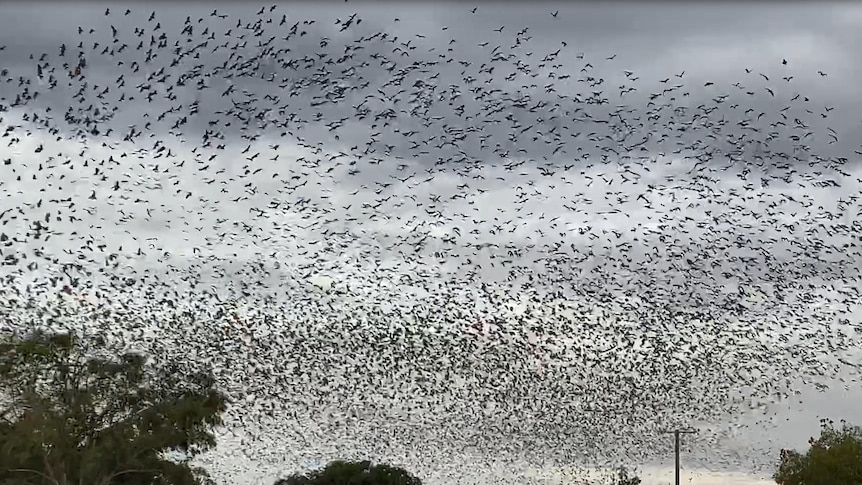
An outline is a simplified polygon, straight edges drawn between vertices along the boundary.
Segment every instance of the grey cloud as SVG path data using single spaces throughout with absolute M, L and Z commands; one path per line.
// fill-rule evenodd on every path
M 620 42 L 619 37 L 625 38 L 628 32 L 638 32 L 639 40 L 635 45 L 627 45 L 619 60 L 619 70 L 628 68 L 645 78 L 647 85 L 638 87 L 641 91 L 629 94 L 626 100 L 630 100 L 634 105 L 646 103 L 646 97 L 649 92 L 647 88 L 651 85 L 657 89 L 667 87 L 658 82 L 660 72 L 662 76 L 669 76 L 668 72 L 672 70 L 670 65 L 663 64 L 664 58 L 661 53 L 668 50 L 663 47 L 656 48 L 657 53 L 649 54 L 632 54 L 632 48 L 644 47 L 649 46 L 652 41 L 662 45 L 669 42 L 666 32 L 676 32 L 680 29 L 672 29 L 669 24 L 690 25 L 684 22 L 685 18 L 678 18 L 680 14 L 675 15 L 664 7 L 658 7 L 646 9 L 630 7 L 624 10 L 622 14 L 615 14 L 610 18 L 601 13 L 589 13 L 598 7 L 586 5 L 582 13 L 579 8 L 572 12 L 568 12 L 564 9 L 558 18 L 554 19 L 547 15 L 539 15 L 535 9 L 531 9 L 532 15 L 529 15 L 525 12 L 507 13 L 514 19 L 524 20 L 535 16 L 542 23 L 530 26 L 531 30 L 527 35 L 533 32 L 541 32 L 541 35 L 531 35 L 539 39 L 529 41 L 529 47 L 521 50 L 521 55 L 527 51 L 534 51 L 534 60 L 540 56 L 542 52 L 550 52 L 561 45 L 549 45 L 549 41 L 543 39 L 552 38 L 556 34 L 573 33 L 575 39 L 554 62 L 558 62 L 576 69 L 580 65 L 590 62 L 597 65 L 600 61 L 608 66 L 602 66 L 602 75 L 598 79 L 605 79 L 607 68 L 612 66 L 596 55 L 592 53 L 598 50 L 596 44 L 580 44 L 579 34 L 581 28 L 586 28 L 584 36 L 599 44 L 607 42 L 609 46 L 614 47 L 614 42 Z M 408 11 L 400 23 L 392 23 L 380 18 L 387 9 L 382 6 L 367 5 L 365 9 L 358 9 L 361 15 L 366 8 L 369 16 L 363 18 L 365 23 L 351 30 L 351 35 L 347 35 L 334 31 L 335 27 L 329 18 L 322 20 L 313 25 L 300 27 L 309 31 L 308 41 L 303 42 L 306 46 L 302 46 L 303 38 L 297 40 L 301 43 L 294 46 L 292 53 L 296 59 L 306 55 L 315 56 L 314 51 L 319 50 L 319 46 L 314 45 L 311 39 L 318 38 L 325 30 L 331 44 L 330 52 L 339 52 L 344 42 L 349 39 L 354 39 L 362 35 L 368 35 L 382 28 L 392 32 L 401 32 L 401 41 L 408 41 L 417 46 L 417 50 L 413 52 L 413 57 L 418 55 L 430 61 L 435 61 L 435 53 L 422 55 L 423 50 L 430 45 L 436 45 L 441 51 L 449 45 L 445 40 L 453 36 L 439 29 L 448 26 L 450 18 L 453 22 L 452 31 L 459 30 L 456 46 L 460 52 L 465 46 L 471 46 L 474 58 L 468 57 L 463 58 L 467 61 L 478 64 L 482 62 L 482 57 L 487 56 L 491 46 L 485 49 L 476 48 L 476 43 L 488 38 L 491 45 L 498 44 L 504 46 L 513 41 L 513 31 L 504 35 L 493 32 L 489 23 L 485 30 L 490 33 L 483 35 L 479 34 L 487 22 L 495 22 L 493 11 L 491 15 L 492 20 L 487 20 L 484 15 L 457 14 L 453 5 L 447 5 L 438 11 L 428 6 L 420 6 L 416 12 Z M 728 100 L 725 106 L 731 105 L 739 100 L 756 111 L 770 111 L 774 106 L 779 108 L 788 104 L 789 99 L 797 93 L 811 86 L 810 77 L 797 79 L 793 85 L 802 87 L 799 91 L 792 89 L 788 86 L 775 89 L 778 99 L 773 101 L 764 94 L 763 86 L 756 83 L 756 77 L 753 73 L 755 87 L 747 88 L 759 93 L 755 98 L 737 98 L 735 95 Z M 557 99 L 554 94 L 543 92 L 540 85 L 533 88 L 526 89 L 524 93 L 530 93 L 531 98 L 526 98 L 521 94 L 516 94 L 512 87 L 499 82 L 495 84 L 503 90 L 495 94 L 491 93 L 483 94 L 488 100 L 496 98 L 510 102 L 516 99 L 524 99 L 524 107 L 533 106 L 539 102 L 545 102 L 552 106 Z M 755 15 L 741 15 L 737 12 L 729 13 L 720 10 L 706 9 L 699 17 L 709 19 L 719 25 L 726 26 L 721 35 L 725 35 L 734 29 L 739 29 L 744 32 L 751 27 L 748 23 L 759 17 Z M 202 15 L 206 18 L 209 12 L 201 8 L 194 10 L 186 8 L 175 8 L 165 12 L 161 12 L 157 18 L 162 25 L 164 31 L 170 34 L 169 39 L 173 39 L 181 27 L 182 20 L 185 14 L 191 17 L 196 17 Z M 348 107 L 358 105 L 362 100 L 359 92 L 353 94 L 348 91 L 345 98 L 335 105 L 329 105 L 318 108 L 326 114 L 328 119 L 334 119 L 352 116 L 356 111 Z M 418 75 L 408 75 L 405 81 L 409 83 L 432 72 L 439 72 L 443 73 L 438 84 L 442 87 L 448 81 L 457 81 L 456 77 L 450 78 L 445 73 L 453 73 L 463 67 L 454 62 L 448 66 L 444 63 L 426 67 L 418 72 Z M 206 96 L 206 101 L 199 120 L 195 119 L 185 128 L 192 128 L 197 127 L 197 132 L 205 129 L 209 126 L 202 123 L 207 120 L 212 119 L 215 112 L 220 110 L 224 111 L 230 105 L 219 105 L 222 99 Z M 792 33 L 791 26 L 805 15 L 810 15 L 810 12 L 797 12 L 794 8 L 788 11 L 782 13 L 783 22 L 774 22 L 770 24 L 774 30 L 774 35 L 783 35 L 788 32 Z M 714 97 L 723 94 L 733 94 L 733 90 L 729 90 L 726 84 L 720 91 L 701 89 L 692 89 L 690 107 L 693 109 Z M 236 79 L 237 88 L 247 88 L 256 93 L 258 98 L 263 97 L 272 87 L 270 83 L 256 82 L 250 78 Z M 601 86 L 593 88 L 592 91 L 602 91 L 604 97 L 615 98 L 611 93 L 615 93 L 617 89 L 616 84 L 625 80 L 620 73 L 616 73 Z M 342 136 L 344 145 L 350 146 L 360 142 L 370 134 L 370 130 L 357 127 L 360 129 L 352 134 L 352 130 L 344 130 Z M 402 30 L 401 25 L 409 26 L 414 18 L 426 20 L 419 25 L 429 25 L 429 30 L 423 34 L 424 38 L 420 39 L 412 36 L 408 33 L 413 32 L 409 27 Z M 765 72 L 775 78 L 780 75 L 781 70 L 777 58 L 763 66 L 757 66 L 757 72 Z M 364 79 L 373 85 L 385 80 L 380 74 L 386 72 L 380 69 L 360 69 L 364 76 L 371 76 Z M 99 56 L 88 56 L 97 58 L 94 62 L 93 79 L 101 85 L 106 84 L 110 85 L 113 80 L 109 74 L 100 74 L 99 65 L 95 63 Z M 319 12 L 304 6 L 291 16 L 291 21 L 316 17 Z M 558 83 L 557 88 L 561 94 L 573 94 L 572 88 L 582 92 L 585 86 L 574 83 Z M 526 149 L 537 157 L 542 155 L 546 156 L 550 153 L 542 153 L 544 147 L 542 143 L 527 143 L 519 148 Z M 529 114 L 522 109 L 511 110 L 511 115 L 522 121 L 524 126 L 528 125 L 534 116 Z M 722 38 L 717 34 L 703 36 L 707 40 L 699 42 L 704 48 L 708 47 L 710 42 L 719 42 L 715 48 L 721 50 Z M 827 105 L 832 104 L 828 98 L 847 90 L 837 89 L 832 84 L 826 94 L 827 98 L 814 99 L 814 102 L 821 102 Z M 119 29 L 129 29 L 135 24 L 140 24 L 140 13 L 136 13 L 134 22 L 122 19 L 116 22 Z M 453 107 L 462 102 L 469 110 L 478 106 L 471 95 L 466 92 L 464 97 L 454 103 Z M 591 55 L 581 62 L 574 62 L 572 58 L 576 52 L 584 51 L 577 45 L 583 45 L 585 49 L 591 51 Z M 465 29 L 458 29 L 458 20 L 476 18 L 479 28 L 475 25 Z M 570 109 L 566 108 L 557 113 L 561 120 L 556 122 L 561 125 L 566 125 L 565 118 L 575 116 Z M 23 40 L 24 32 L 17 32 L 13 30 L 11 36 L 16 42 L 13 46 L 26 44 L 30 46 L 28 41 Z M 603 127 L 585 120 L 578 123 L 583 126 L 583 131 L 587 133 Z M 411 123 L 410 117 L 406 116 L 401 122 L 407 131 L 422 126 L 417 123 Z M 78 9 L 70 9 L 68 13 L 73 25 L 75 19 L 86 20 L 85 16 L 78 12 Z M 675 39 L 678 44 L 686 45 L 688 32 L 684 27 Z M 506 133 L 501 126 L 499 131 L 491 127 L 486 127 L 489 133 L 502 139 L 506 139 Z M 834 119 L 830 122 L 841 132 L 841 126 L 851 124 L 849 119 Z M 179 101 L 192 102 L 190 91 L 194 92 L 194 87 L 182 91 Z M 316 131 L 312 131 L 308 134 L 316 138 L 322 136 L 330 142 L 334 141 L 331 136 L 327 137 L 326 129 L 321 133 L 320 128 Z M 131 116 L 140 116 L 141 112 L 133 113 L 129 112 L 129 117 L 123 117 L 119 125 L 126 126 L 132 120 Z M 611 112 L 612 108 L 593 107 L 594 114 Z M 226 128 L 221 128 L 224 134 L 237 136 L 239 134 L 232 128 Z M 613 27 L 620 25 L 639 25 L 640 29 L 622 29 Z M 605 21 L 609 22 L 609 26 L 599 31 L 594 32 L 590 29 L 601 25 Z M 32 12 L 22 11 L 24 12 L 16 12 L 15 17 L 26 19 Z M 396 153 L 407 154 L 398 142 L 394 143 Z M 101 6 L 93 8 L 88 14 L 92 16 L 101 12 Z M 573 17 L 575 25 L 571 28 L 561 29 L 559 25 L 568 25 L 573 21 L 567 16 Z M 70 35 L 68 39 L 71 46 L 73 39 L 75 26 L 68 29 Z M 210 61 L 223 58 L 217 55 L 213 56 L 205 55 L 203 61 L 210 57 Z M 624 58 L 628 55 L 636 55 L 639 59 L 635 62 Z M 507 151 L 514 156 L 515 147 L 508 147 L 508 151 L 502 147 L 500 152 Z M 450 118 L 452 113 L 441 112 L 437 113 L 432 112 L 428 115 L 438 114 Z M 169 105 L 165 100 L 156 99 L 159 107 Z M 676 66 L 686 64 L 676 59 L 668 59 Z M 824 130 L 824 125 L 812 125 L 812 130 Z M 102 25 L 102 40 L 106 41 L 104 32 L 107 31 L 107 27 Z M 381 145 L 400 138 L 396 137 L 381 141 Z M 54 43 L 53 50 L 60 42 L 55 33 Z M 639 139 L 637 134 L 631 135 L 632 143 Z M 589 22 L 580 22 L 587 25 L 579 25 L 580 18 L 589 19 Z M 305 69 L 306 76 L 315 70 L 315 68 Z M 818 79 L 816 74 L 813 79 L 822 84 L 827 81 Z M 613 37 L 609 35 L 602 35 L 602 32 L 614 32 Z M 218 81 L 216 77 L 213 82 L 224 85 L 224 80 Z M 546 118 L 552 115 L 545 107 Z M 301 101 L 307 95 L 303 93 L 297 101 Z M 770 64 L 777 67 L 773 69 L 763 69 L 764 67 L 768 68 Z M 377 110 L 386 108 L 378 103 Z M 326 17 L 338 17 L 330 12 Z M 841 113 L 852 113 L 854 110 L 846 110 Z M 725 21 L 729 18 L 736 18 L 733 22 Z M 235 120 L 232 125 L 236 127 L 239 123 Z M 427 22 L 428 17 L 437 22 Z M 760 30 L 757 35 L 763 35 L 764 31 Z M 646 68 L 647 72 L 643 73 L 641 67 Z M 510 112 L 499 113 L 500 117 Z M 714 80 L 717 84 L 721 84 L 721 80 Z M 371 102 L 368 107 L 372 107 L 376 103 Z M 300 118 L 307 118 L 307 115 L 300 115 Z M 572 76 L 577 76 L 577 72 L 572 72 Z M 201 98 L 196 93 L 194 99 Z M 487 99 L 484 103 L 487 109 L 488 103 Z M 224 28 L 229 28 L 233 25 L 225 25 Z M 155 65 L 150 71 L 158 69 Z M 473 33 L 471 37 L 464 33 Z M 813 103 L 811 109 L 817 109 Z M 222 9 L 229 14 L 229 9 Z M 646 37 L 650 42 L 643 42 Z M 517 27 L 516 23 L 509 29 Z M 62 31 L 60 29 L 56 29 L 52 32 Z M 837 52 L 837 56 L 845 53 Z M 722 113 L 720 105 L 718 113 Z M 475 150 L 467 150 L 472 154 Z M 140 40 L 148 41 L 147 37 Z M 652 68 L 656 73 L 649 72 Z M 300 70 L 299 76 L 304 77 Z M 440 130 L 440 125 L 434 128 Z M 47 37 L 40 36 L 39 40 Z M 691 75 L 698 75 L 696 71 Z M 656 79 L 649 79 L 650 75 Z M 407 92 L 414 91 L 408 88 Z M 749 85 L 748 80 L 744 84 Z M 273 116 L 272 112 L 267 116 Z M 550 123 L 547 119 L 544 123 Z M 718 15 L 717 19 L 712 17 Z M 219 29 L 213 27 L 214 31 Z M 108 41 L 102 44 L 107 45 Z M 45 50 L 50 52 L 50 48 Z M 216 101 L 215 105 L 212 101 Z

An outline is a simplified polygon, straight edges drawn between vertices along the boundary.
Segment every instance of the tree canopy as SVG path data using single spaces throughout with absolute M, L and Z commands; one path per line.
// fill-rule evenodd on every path
M 147 364 L 146 356 L 134 353 L 111 354 L 109 349 L 97 344 L 85 346 L 75 335 L 36 331 L 22 337 L 11 335 L 0 336 L 0 482 L 10 485 L 198 485 L 208 481 L 206 472 L 189 464 L 194 456 L 216 445 L 212 429 L 222 423 L 221 416 L 227 405 L 227 398 L 216 389 L 211 374 L 184 373 L 177 363 L 170 363 L 159 369 Z
M 809 443 L 810 447 L 806 453 L 786 449 L 781 451 L 780 462 L 773 478 L 779 485 L 862 485 L 862 428 L 842 422 L 841 428 L 835 428 L 833 421 L 823 419 L 821 423 L 821 430 L 819 438 L 810 438 Z
M 635 470 L 631 470 L 624 466 L 620 466 L 617 470 L 611 481 L 612 485 L 641 485 L 641 479 L 637 475 Z
M 370 461 L 339 461 L 331 461 L 327 466 L 322 469 L 305 474 L 295 474 L 289 477 L 276 481 L 275 485 L 421 485 L 422 481 L 402 468 L 384 464 L 373 465 Z

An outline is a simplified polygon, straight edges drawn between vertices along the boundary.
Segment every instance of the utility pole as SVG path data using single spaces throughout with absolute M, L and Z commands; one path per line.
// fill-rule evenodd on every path
M 663 431 L 662 433 L 667 434 L 674 434 L 675 442 L 675 485 L 680 485 L 680 434 L 693 434 L 698 431 L 691 429 L 676 429 L 674 430 Z

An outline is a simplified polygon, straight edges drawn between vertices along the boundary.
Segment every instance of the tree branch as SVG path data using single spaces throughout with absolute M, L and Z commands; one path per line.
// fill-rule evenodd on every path
M 27 473 L 31 473 L 39 475 L 45 479 L 48 480 L 56 485 L 60 485 L 58 481 L 54 478 L 50 476 L 36 470 L 30 469 L 6 469 L 10 472 Z
M 48 457 L 53 449 L 49 447 L 49 449 L 43 456 L 43 461 L 48 474 L 49 479 L 54 483 L 60 485 L 54 474 L 53 467 L 50 465 Z
M 110 485 L 111 481 L 120 476 L 125 474 L 134 473 L 154 473 L 161 474 L 161 471 L 156 469 L 132 469 L 130 470 L 126 470 L 114 473 L 111 475 L 100 481 L 100 485 Z

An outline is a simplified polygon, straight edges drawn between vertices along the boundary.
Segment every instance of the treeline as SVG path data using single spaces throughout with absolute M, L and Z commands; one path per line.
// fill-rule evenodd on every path
M 0 485 L 216 485 L 205 469 L 191 465 L 195 457 L 217 446 L 213 429 L 222 424 L 222 416 L 229 404 L 227 396 L 218 390 L 213 375 L 203 372 L 184 372 L 175 364 L 152 365 L 145 356 L 134 353 L 113 353 L 88 340 L 87 345 L 75 335 L 35 331 L 26 335 L 0 334 Z M 822 421 L 821 437 L 811 440 L 807 453 L 784 450 L 774 480 L 781 485 L 862 485 L 862 433 L 859 428 Z M 273 485 L 422 485 L 421 479 L 400 467 L 366 461 L 334 461 L 318 471 L 281 478 Z M 611 478 L 614 485 L 639 485 L 642 480 L 623 467 Z

